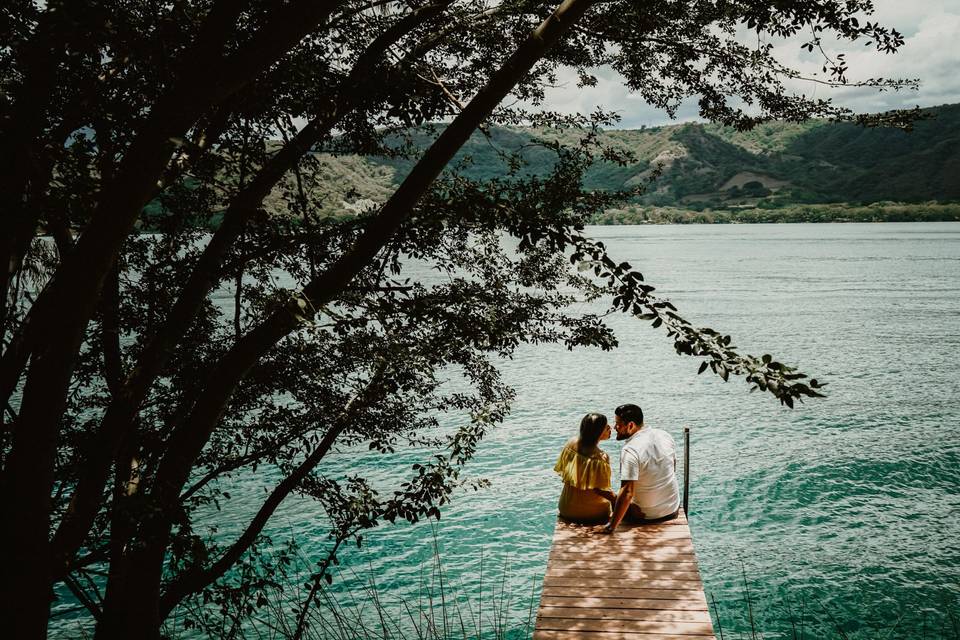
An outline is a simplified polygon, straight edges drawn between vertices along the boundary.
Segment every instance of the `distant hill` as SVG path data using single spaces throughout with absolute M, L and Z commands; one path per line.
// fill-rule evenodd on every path
M 613 130 L 603 133 L 604 141 L 633 153 L 637 162 L 625 167 L 599 161 L 588 172 L 584 184 L 591 189 L 615 190 L 642 184 L 658 165 L 663 172 L 635 202 L 636 206 L 675 207 L 691 211 L 746 208 L 772 208 L 821 203 L 869 204 L 884 201 L 907 203 L 960 202 L 960 105 L 948 105 L 926 110 L 932 118 L 917 123 L 913 132 L 813 121 L 801 124 L 772 122 L 745 133 L 711 124 L 685 124 L 635 130 Z M 538 139 L 559 134 L 526 129 L 492 128 L 488 135 L 475 134 L 450 164 L 473 179 L 500 176 L 508 169 L 502 153 L 519 152 L 525 163 L 522 172 L 541 175 L 550 170 L 554 157 L 550 151 L 533 143 Z M 336 157 L 320 154 L 331 178 L 350 182 L 335 191 L 349 194 L 347 205 L 356 208 L 356 202 L 377 202 L 411 170 L 413 160 L 372 157 Z M 425 148 L 436 133 L 419 130 L 409 133 L 415 147 Z

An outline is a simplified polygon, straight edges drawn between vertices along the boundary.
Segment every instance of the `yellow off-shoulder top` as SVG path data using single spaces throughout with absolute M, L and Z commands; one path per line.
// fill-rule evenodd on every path
M 611 466 L 608 454 L 598 448 L 591 456 L 585 456 L 577 451 L 577 439 L 575 438 L 567 442 L 559 456 L 554 469 L 561 477 L 564 483 L 568 484 L 575 488 L 585 490 L 597 488 L 602 489 L 609 489 L 611 482 Z
M 608 521 L 611 511 L 611 503 L 592 489 L 610 489 L 611 469 L 609 456 L 599 449 L 589 456 L 582 455 L 577 450 L 577 438 L 572 438 L 561 452 L 554 469 L 561 477 L 564 483 L 558 504 L 559 515 L 568 520 L 587 523 L 599 523 Z

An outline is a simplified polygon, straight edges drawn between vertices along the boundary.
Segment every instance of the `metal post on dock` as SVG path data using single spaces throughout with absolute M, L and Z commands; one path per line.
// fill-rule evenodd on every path
M 689 475 L 690 447 L 690 427 L 684 427 L 684 474 L 683 497 L 683 506 L 684 514 L 688 514 Z
M 534 640 L 582 640 L 586 638 L 685 638 L 691 640 L 717 640 L 702 583 L 688 518 L 674 517 L 654 526 L 632 522 L 621 523 L 614 536 L 594 524 L 579 524 L 558 518 L 551 545 L 533 635 Z M 690 428 L 684 428 L 684 492 L 682 501 L 685 510 L 688 505 Z M 594 582 L 614 580 L 617 591 L 609 598 L 596 598 L 597 591 L 584 586 Z

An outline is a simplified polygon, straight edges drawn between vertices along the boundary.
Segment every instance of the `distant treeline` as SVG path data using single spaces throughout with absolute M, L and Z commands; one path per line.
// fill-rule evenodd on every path
M 630 130 L 608 130 L 599 137 L 605 145 L 633 155 L 633 161 L 622 165 L 598 159 L 587 171 L 583 182 L 587 189 L 616 191 L 645 185 L 646 191 L 633 199 L 635 204 L 703 211 L 707 209 L 785 207 L 802 204 L 897 202 L 916 204 L 928 202 L 960 202 L 960 105 L 947 105 L 923 110 L 924 117 L 909 132 L 896 129 L 873 128 L 815 120 L 802 123 L 768 122 L 744 133 L 720 125 L 694 123 Z M 521 161 L 521 174 L 546 176 L 554 166 L 557 155 L 536 141 L 549 140 L 576 146 L 582 133 L 574 129 L 562 131 L 490 127 L 486 135 L 474 134 L 450 165 L 467 177 L 480 180 L 504 176 L 509 170 L 508 157 Z M 414 165 L 414 158 L 387 158 L 366 156 L 361 162 L 394 170 L 393 183 L 402 179 Z M 427 147 L 443 125 L 408 131 L 407 140 L 415 150 Z M 356 185 L 358 193 L 373 192 L 383 184 Z M 659 168 L 659 176 L 651 182 L 649 178 Z
M 907 221 L 958 220 L 960 199 L 960 104 L 929 108 L 911 132 L 814 121 L 801 123 L 769 122 L 744 133 L 717 125 L 693 123 L 631 130 L 609 130 L 599 135 L 603 144 L 634 158 L 623 165 L 599 159 L 586 170 L 583 181 L 588 190 L 618 192 L 643 187 L 642 193 L 628 197 L 622 208 L 610 210 L 596 217 L 599 224 L 776 222 Z M 427 148 L 445 125 L 439 124 L 412 129 L 386 140 L 398 152 L 388 156 L 348 154 L 343 148 L 317 149 L 310 164 L 302 168 L 304 179 L 313 182 L 318 190 L 312 199 L 315 216 L 344 219 L 374 210 L 385 201 L 412 168 L 420 151 Z M 577 146 L 584 132 L 577 130 L 546 130 L 490 126 L 485 134 L 475 133 L 447 168 L 479 182 L 513 176 L 547 176 L 555 166 L 557 155 L 546 142 Z M 289 180 L 267 197 L 264 208 L 278 215 L 296 217 L 281 196 L 298 186 Z M 216 213 L 197 224 L 216 227 L 220 218 Z M 157 200 L 146 207 L 156 218 L 163 206 Z
M 593 223 L 603 225 L 634 224 L 719 224 L 742 223 L 817 223 L 840 222 L 905 222 L 960 221 L 960 203 L 933 203 L 917 204 L 884 202 L 867 205 L 829 204 L 794 205 L 775 208 L 765 208 L 757 207 L 699 211 L 674 207 L 629 206 L 625 208 L 609 210 L 595 217 Z

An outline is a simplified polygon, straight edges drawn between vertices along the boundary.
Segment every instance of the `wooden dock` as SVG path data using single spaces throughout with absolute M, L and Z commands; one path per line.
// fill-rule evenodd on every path
M 602 526 L 579 525 L 558 521 L 551 548 L 534 634 L 534 640 L 695 640 L 715 638 L 687 520 L 683 511 L 676 520 L 654 525 L 621 525 L 614 536 L 602 534 Z

